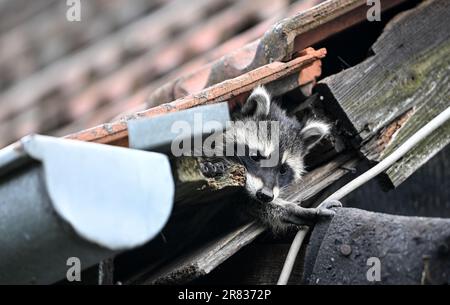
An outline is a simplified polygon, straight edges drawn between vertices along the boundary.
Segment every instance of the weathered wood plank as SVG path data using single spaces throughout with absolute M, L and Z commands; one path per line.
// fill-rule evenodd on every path
M 109 258 L 104 260 L 103 260 L 99 263 L 98 270 L 98 285 L 114 285 L 114 258 Z
M 213 241 L 204 247 L 196 250 L 194 254 L 189 254 L 185 257 L 183 257 L 168 266 L 161 271 L 142 283 L 143 284 L 179 284 L 188 282 L 201 276 L 209 273 L 231 256 L 238 251 L 235 249 L 240 249 L 255 239 L 260 234 L 264 231 L 265 228 L 255 223 L 249 223 Z
M 450 106 L 450 88 L 449 84 L 450 70 L 450 26 L 448 22 L 450 18 L 450 2 L 443 0 L 427 1 L 416 8 L 402 13 L 392 20 L 372 48 L 375 54 L 361 64 L 324 79 L 319 87 L 321 91 L 331 93 L 334 98 L 329 106 L 336 115 L 346 121 L 347 131 L 356 139 L 355 143 L 369 160 L 379 162 L 402 144 L 408 138 L 439 113 Z M 450 142 L 450 122 L 439 129 L 386 172 L 387 177 L 393 186 L 397 186 L 442 148 Z
M 174 159 L 175 195 L 175 203 L 178 207 L 174 212 L 178 213 L 183 211 L 187 208 L 192 208 L 192 206 L 216 201 L 221 196 L 229 196 L 236 191 L 241 190 L 245 185 L 245 169 L 242 165 L 234 164 L 227 168 L 223 174 L 217 177 L 211 178 L 206 177 L 201 173 L 200 168 L 201 158 L 193 157 L 182 157 Z
M 269 234 L 263 234 L 263 238 L 257 240 L 240 251 L 208 275 L 197 280 L 192 284 L 209 285 L 274 285 L 277 281 L 283 266 L 286 255 L 290 247 L 290 238 L 282 241 L 275 237 L 273 240 Z M 290 279 L 290 283 L 300 283 L 302 279 L 301 273 L 301 269 L 296 267 Z M 300 266 L 303 260 L 298 260 Z

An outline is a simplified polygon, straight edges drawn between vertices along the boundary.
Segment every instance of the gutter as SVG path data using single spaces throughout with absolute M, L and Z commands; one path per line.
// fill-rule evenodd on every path
M 172 210 L 174 191 L 174 185 L 169 162 L 166 156 L 158 153 L 148 152 L 105 145 L 37 135 L 22 138 L 18 143 L 0 150 L 0 243 L 2 247 L 0 251 L 0 284 L 49 284 L 65 278 L 68 269 L 67 260 L 71 257 L 79 258 L 82 270 L 121 251 L 137 247 L 153 239 L 164 226 Z

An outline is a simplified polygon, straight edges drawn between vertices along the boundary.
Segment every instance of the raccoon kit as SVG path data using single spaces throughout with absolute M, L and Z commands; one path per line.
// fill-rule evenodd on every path
M 303 124 L 295 118 L 288 115 L 277 103 L 272 101 L 270 95 L 264 87 L 258 87 L 252 92 L 240 111 L 233 119 L 233 123 L 220 136 L 225 144 L 221 147 L 215 147 L 216 152 L 221 151 L 221 158 L 204 158 L 201 167 L 202 173 L 209 178 L 220 175 L 223 169 L 232 162 L 238 162 L 246 168 L 246 182 L 245 187 L 249 197 L 246 209 L 251 215 L 255 216 L 263 223 L 270 226 L 275 231 L 283 230 L 291 226 L 307 225 L 313 223 L 319 216 L 328 216 L 334 213 L 331 209 L 337 204 L 330 204 L 321 209 L 309 208 L 303 208 L 294 203 L 284 200 L 287 187 L 299 181 L 304 173 L 304 157 L 330 130 L 328 124 L 319 120 L 310 120 Z M 226 150 L 231 147 L 233 149 L 231 154 Z

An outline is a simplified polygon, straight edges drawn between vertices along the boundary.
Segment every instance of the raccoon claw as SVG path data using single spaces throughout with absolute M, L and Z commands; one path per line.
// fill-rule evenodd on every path
M 325 202 L 321 208 L 304 208 L 293 204 L 289 204 L 285 206 L 285 213 L 282 218 L 285 222 L 294 224 L 299 225 L 313 225 L 319 218 L 324 217 L 329 217 L 334 216 L 336 212 L 334 209 L 343 206 L 340 202 L 336 200 Z
M 223 175 L 225 171 L 225 167 L 223 163 L 219 162 L 215 163 L 210 162 L 206 161 L 208 162 L 201 162 L 200 165 L 200 170 L 205 177 L 210 178 L 214 178 Z
M 322 207 L 318 208 L 317 211 L 317 215 L 320 216 L 330 217 L 335 215 L 336 213 L 335 209 L 340 208 L 342 207 L 342 203 L 337 200 L 330 200 L 323 203 Z
M 293 224 L 298 225 L 312 225 L 317 217 L 318 215 L 316 209 L 312 208 L 304 208 L 291 203 L 286 205 L 285 205 L 283 214 L 282 219 L 284 222 Z

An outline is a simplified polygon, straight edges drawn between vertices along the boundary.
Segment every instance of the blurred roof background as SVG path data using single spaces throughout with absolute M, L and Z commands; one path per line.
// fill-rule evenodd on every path
M 130 0 L 81 0 L 81 21 L 68 22 L 66 14 L 69 7 L 65 1 L 51 0 L 0 0 L 0 148 L 29 133 L 39 133 L 61 136 L 106 122 L 122 114 L 156 105 L 145 104 L 147 97 L 167 82 L 187 73 L 191 73 L 206 64 L 258 38 L 277 21 L 316 5 L 321 0 L 301 0 L 297 1 L 279 0 Z

